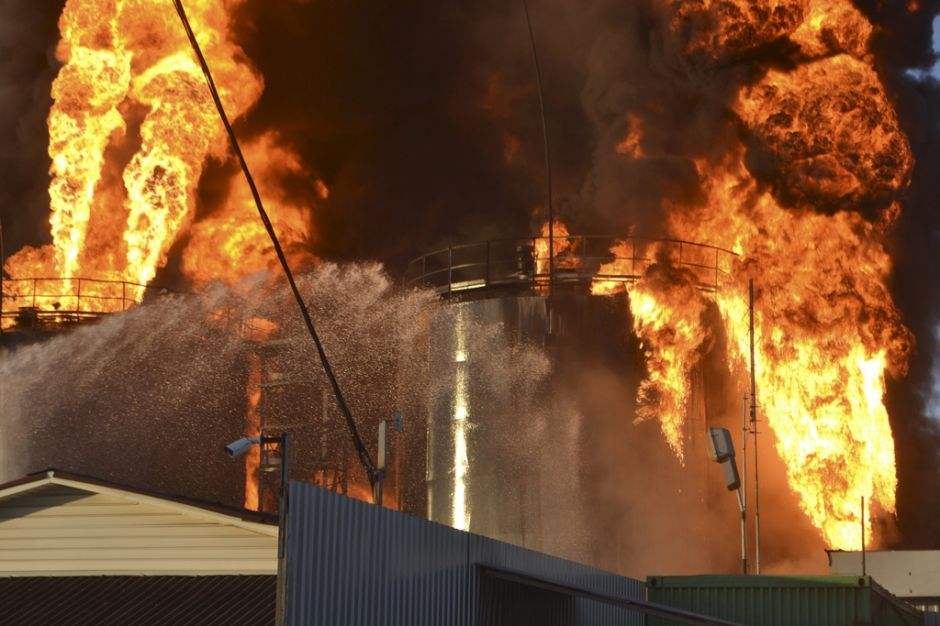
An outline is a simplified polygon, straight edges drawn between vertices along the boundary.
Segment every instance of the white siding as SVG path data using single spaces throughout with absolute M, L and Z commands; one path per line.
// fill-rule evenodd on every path
M 238 518 L 170 501 L 76 481 L 50 478 L 0 494 L 0 576 L 73 575 L 177 575 L 276 574 L 277 527 L 244 521 Z
M 869 551 L 866 555 L 866 572 L 877 582 L 894 595 L 901 597 L 913 597 L 917 598 L 940 597 L 940 551 L 934 550 L 888 550 L 884 551 Z M 830 573 L 837 575 L 862 575 L 862 557 L 860 551 L 830 551 L 829 555 L 830 559 Z

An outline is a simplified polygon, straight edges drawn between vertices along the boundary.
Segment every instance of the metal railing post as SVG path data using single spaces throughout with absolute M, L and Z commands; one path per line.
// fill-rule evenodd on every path
M 453 251 L 452 246 L 448 246 L 448 293 L 450 294 L 452 291 L 452 282 L 453 260 Z
M 122 281 L 122 312 L 126 310 L 126 282 Z
M 485 274 L 484 283 L 487 287 L 489 285 L 491 278 L 491 268 L 490 264 L 491 250 L 491 242 L 487 239 L 485 250 L 485 256 L 486 254 L 485 263 Z
M 538 264 L 538 249 L 537 245 L 538 237 L 532 237 L 532 253 L 534 264 L 531 281 L 532 281 L 532 287 L 536 287 L 538 284 L 538 278 L 540 275 Z
M 637 253 L 636 246 L 637 248 L 637 240 L 635 236 L 631 240 L 631 273 L 634 278 L 638 276 L 636 269 Z
M 81 310 L 81 278 L 77 279 L 76 303 L 76 312 L 77 316 L 80 316 Z
M 34 278 L 32 282 L 33 282 L 32 289 L 32 308 L 36 308 L 37 285 L 37 279 Z

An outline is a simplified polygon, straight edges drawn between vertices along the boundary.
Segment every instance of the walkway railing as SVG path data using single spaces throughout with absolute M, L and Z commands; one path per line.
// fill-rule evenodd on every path
M 553 281 L 556 286 L 602 284 L 606 287 L 627 286 L 637 281 L 656 260 L 667 258 L 672 265 L 689 272 L 700 289 L 715 292 L 731 274 L 735 253 L 718 247 L 680 240 L 634 237 L 585 236 L 554 237 L 553 247 L 555 251 Z M 549 285 L 548 239 L 539 237 L 520 239 L 502 239 L 445 248 L 428 253 L 411 262 L 406 269 L 406 283 L 413 286 L 429 287 L 444 295 L 494 287 L 520 287 L 543 288 Z
M 112 313 L 124 311 L 143 301 L 147 296 L 164 291 L 159 288 L 126 281 L 79 278 L 28 278 L 4 279 L 2 283 L 2 297 L 0 301 L 0 322 L 3 328 L 18 327 L 41 327 L 82 322 Z

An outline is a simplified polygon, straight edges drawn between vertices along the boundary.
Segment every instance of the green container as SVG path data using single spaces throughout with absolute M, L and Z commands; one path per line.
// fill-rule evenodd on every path
M 647 579 L 647 598 L 652 602 L 751 626 L 922 626 L 924 622 L 922 613 L 891 595 L 869 577 L 817 576 L 770 576 L 706 575 L 702 576 L 656 576 Z M 646 620 L 649 626 L 678 626 L 679 622 L 650 617 Z

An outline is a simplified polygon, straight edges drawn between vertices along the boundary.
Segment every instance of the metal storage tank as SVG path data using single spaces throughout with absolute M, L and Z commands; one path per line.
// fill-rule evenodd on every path
M 636 388 L 643 374 L 643 360 L 633 332 L 626 295 L 592 296 L 591 287 L 598 279 L 630 285 L 654 262 L 654 254 L 668 248 L 674 261 L 697 275 L 702 289 L 717 289 L 719 278 L 731 266 L 724 251 L 691 243 L 602 237 L 558 237 L 554 267 L 548 265 L 546 238 L 492 241 L 437 250 L 412 262 L 409 273 L 411 283 L 436 290 L 441 299 L 426 318 L 429 391 L 423 407 L 427 417 L 427 517 L 432 520 L 537 550 L 545 550 L 617 570 L 600 552 L 612 553 L 609 544 L 622 523 L 622 512 L 601 496 L 586 493 L 585 485 L 610 472 L 610 459 L 598 452 L 632 423 Z M 609 407 L 600 407 L 589 379 L 597 368 L 615 373 L 624 392 L 617 397 L 618 418 L 598 419 Z M 704 432 L 704 386 L 700 379 L 692 379 L 694 424 L 702 426 L 687 433 L 692 439 Z M 629 244 L 631 252 L 616 274 L 602 272 L 615 241 Z M 701 489 L 701 484 L 688 484 L 688 493 Z
M 754 626 L 861 626 L 919 626 L 924 623 L 923 614 L 890 594 L 870 577 L 808 576 L 742 576 L 711 575 L 707 576 L 660 576 L 647 578 L 647 599 L 652 602 Z M 669 626 L 680 623 L 651 617 L 647 622 L 650 626 Z

